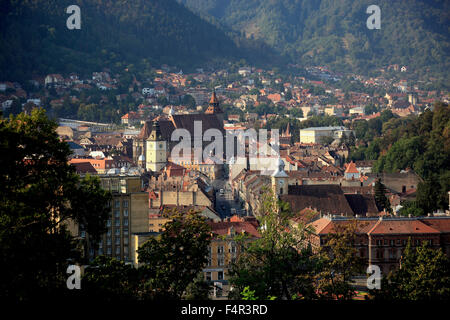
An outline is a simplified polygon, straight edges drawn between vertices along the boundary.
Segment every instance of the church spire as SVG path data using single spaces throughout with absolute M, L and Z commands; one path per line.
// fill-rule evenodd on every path
M 219 120 L 223 122 L 223 112 L 219 106 L 219 102 L 217 98 L 215 90 L 214 90 L 210 99 L 208 108 L 207 109 L 205 112 L 205 114 L 215 114 L 219 119 Z

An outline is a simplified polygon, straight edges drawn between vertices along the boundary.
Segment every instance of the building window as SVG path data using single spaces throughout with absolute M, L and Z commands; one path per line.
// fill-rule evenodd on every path
M 115 250 L 116 255 L 120 255 L 120 247 L 116 247 Z
M 107 244 L 109 247 L 112 243 L 112 240 L 111 239 L 107 239 Z
M 128 208 L 129 201 L 128 200 L 124 200 L 123 202 L 123 206 L 124 208 Z
M 123 219 L 123 224 L 124 226 L 128 226 L 128 219 L 123 218 L 125 219 Z
M 107 222 L 107 227 L 111 227 L 111 219 L 108 219 Z
M 224 264 L 224 258 L 222 257 L 218 257 L 218 264 L 219 266 L 223 266 Z
M 218 274 L 218 280 L 223 280 L 224 278 L 224 276 L 223 271 L 219 271 Z
M 390 240 L 390 246 L 395 246 L 395 240 Z
M 115 226 L 120 226 L 120 219 L 115 219 Z
M 222 246 L 218 246 L 217 251 L 218 254 L 222 254 L 224 251 L 224 247 Z
M 128 226 L 127 228 L 123 228 L 123 235 L 124 237 L 128 237 Z
M 114 204 L 115 208 L 120 208 L 120 200 L 115 200 L 115 206 Z
M 123 215 L 124 217 L 128 217 L 128 209 L 123 209 Z
M 206 272 L 206 281 L 211 281 L 212 279 L 211 272 Z
M 128 245 L 129 240 L 128 239 L 126 236 L 123 240 L 124 244 L 124 245 Z
M 114 213 L 115 218 L 119 218 L 120 216 L 120 210 L 116 209 L 115 208 Z
M 115 231 L 115 236 L 120 236 L 120 229 L 116 228 Z

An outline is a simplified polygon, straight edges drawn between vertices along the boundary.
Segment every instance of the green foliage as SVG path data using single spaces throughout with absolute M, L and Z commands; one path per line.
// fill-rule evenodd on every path
M 291 299 L 295 293 L 311 299 L 314 295 L 312 272 L 314 268 L 315 259 L 310 249 L 307 245 L 307 227 L 303 225 L 294 226 L 290 221 L 291 214 L 287 204 L 275 200 L 271 191 L 267 189 L 263 196 L 261 209 L 257 217 L 262 227 L 260 231 L 261 237 L 249 243 L 243 243 L 245 249 L 229 272 L 230 282 L 239 294 L 247 287 L 254 289 L 245 291 L 246 298 L 267 297 L 275 296 L 280 299 Z
M 423 216 L 426 214 L 425 213 L 422 208 L 419 207 L 417 203 L 417 201 L 405 201 L 401 203 L 402 207 L 399 211 L 399 215 L 404 216 Z
M 392 212 L 392 211 L 389 200 L 386 196 L 386 188 L 383 183 L 382 185 L 380 178 L 376 180 L 374 189 L 375 195 L 374 194 L 376 204 L 379 210 L 385 210 L 388 212 Z
M 416 247 L 412 247 L 410 240 L 401 258 L 401 269 L 390 273 L 387 277 L 383 278 L 381 285 L 381 290 L 374 290 L 372 293 L 376 299 L 385 300 L 421 300 L 444 300 L 448 301 L 450 298 L 450 262 L 448 258 L 442 251 L 442 249 L 430 248 L 424 240 L 421 246 Z
M 70 0 L 52 1 L 48 0 L 26 1 L 1 1 L 0 19 L 2 26 L 0 37 L 2 52 L 0 56 L 0 70 L 5 79 L 23 81 L 31 79 L 31 74 L 66 73 L 75 72 L 82 74 L 102 70 L 107 67 L 115 71 L 121 71 L 127 67 L 138 70 L 146 68 L 151 64 L 160 64 L 165 63 L 191 69 L 195 65 L 235 59 L 241 56 L 246 49 L 241 50 L 225 33 L 178 4 L 172 0 L 154 0 L 150 1 L 140 0 L 127 1 L 97 0 Z M 66 26 L 66 8 L 73 3 L 81 7 L 81 30 L 69 30 Z
M 407 168 L 411 168 L 420 175 L 424 181 L 419 183 L 417 205 L 426 213 L 439 209 L 445 209 L 449 206 L 447 192 L 450 187 L 449 179 L 450 175 L 450 107 L 446 104 L 438 102 L 434 106 L 434 111 L 426 111 L 418 117 L 404 120 L 398 119 L 392 119 L 383 124 L 383 137 L 379 140 L 380 148 L 387 151 L 385 155 L 381 155 L 373 167 L 376 172 L 397 172 Z
M 353 276 L 361 273 L 364 265 L 364 260 L 357 255 L 357 250 L 354 245 L 356 238 L 357 223 L 356 221 L 346 226 L 336 226 L 335 232 L 328 235 L 325 240 L 326 244 L 321 248 L 320 259 L 318 270 L 317 276 L 316 274 L 318 294 L 320 299 L 351 299 L 354 295 L 354 291 L 349 282 Z
M 82 279 L 82 294 L 84 298 L 92 298 L 97 300 L 106 301 L 134 300 L 138 294 L 138 290 L 140 281 L 138 270 L 131 265 L 127 265 L 122 261 L 112 258 L 104 256 L 98 256 L 93 260 L 85 270 L 85 273 Z
M 138 249 L 139 258 L 139 262 L 143 264 L 141 268 L 145 275 L 145 288 L 147 296 L 154 298 L 173 298 L 180 299 L 185 292 L 189 284 L 192 283 L 207 261 L 207 250 L 210 240 L 209 226 L 202 217 L 194 213 L 190 213 L 183 215 L 175 215 L 170 218 L 174 219 L 164 226 L 165 230 L 159 237 L 151 238 Z
M 250 290 L 250 286 L 246 286 L 241 293 L 242 300 L 260 300 L 259 298 L 255 296 L 255 291 Z M 274 296 L 271 296 L 267 297 L 267 300 L 274 300 L 277 298 Z
M 42 109 L 34 109 L 31 115 L 20 114 L 16 117 L 12 116 L 8 119 L 0 119 L 0 150 L 2 154 L 0 161 L 0 232 L 1 262 L 4 270 L 0 293 L 2 297 L 14 300 L 25 300 L 38 299 L 49 295 L 62 296 L 68 292 L 65 286 L 66 270 L 69 260 L 82 261 L 82 252 L 78 251 L 74 240 L 67 230 L 66 224 L 74 220 L 88 232 L 94 243 L 103 231 L 109 210 L 108 205 L 110 194 L 100 189 L 99 180 L 88 177 L 81 181 L 67 161 L 70 151 L 67 144 L 60 141 L 55 130 L 58 124 L 49 120 Z

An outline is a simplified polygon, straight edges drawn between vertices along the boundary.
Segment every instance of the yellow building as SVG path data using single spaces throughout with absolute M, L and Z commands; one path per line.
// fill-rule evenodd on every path
M 138 232 L 148 231 L 148 193 L 142 190 L 142 181 L 140 175 L 123 175 L 110 175 L 100 176 L 101 186 L 112 193 L 111 212 L 109 219 L 107 221 L 107 232 L 103 236 L 96 251 L 90 248 L 90 256 L 103 255 L 111 256 L 124 261 L 131 261 L 134 248 L 131 242 L 131 233 Z

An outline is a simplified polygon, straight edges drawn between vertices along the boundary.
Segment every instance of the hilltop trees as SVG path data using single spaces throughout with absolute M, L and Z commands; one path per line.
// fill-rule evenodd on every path
M 448 300 L 450 297 L 450 262 L 447 256 L 439 249 L 430 248 L 424 241 L 421 246 L 415 247 L 411 246 L 410 240 L 402 256 L 400 269 L 391 273 L 381 281 L 381 290 L 374 290 L 373 292 L 375 299 L 390 300 Z

